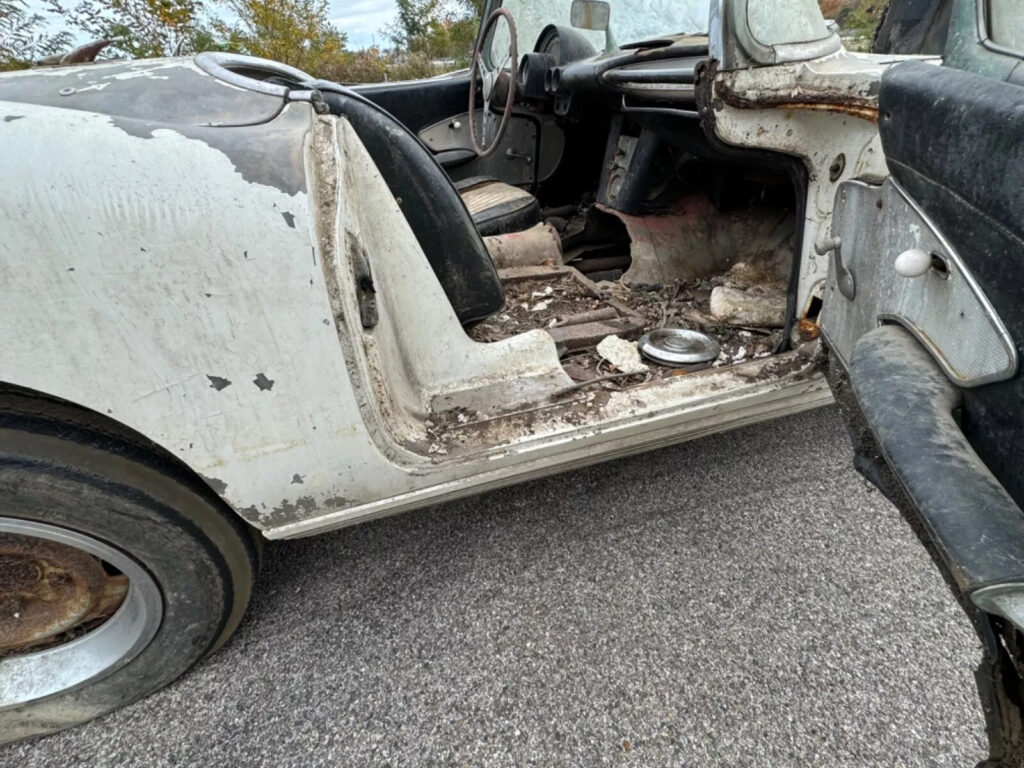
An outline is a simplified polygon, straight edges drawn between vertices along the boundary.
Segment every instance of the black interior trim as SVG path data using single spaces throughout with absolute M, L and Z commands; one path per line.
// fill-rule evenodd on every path
M 332 114 L 344 116 L 356 131 L 405 215 L 408 222 L 461 322 L 467 325 L 483 320 L 504 307 L 504 294 L 496 270 L 470 215 L 447 174 L 424 144 L 392 115 L 360 94 L 342 86 L 324 81 L 316 81 L 308 85 L 320 90 Z
M 447 118 L 466 113 L 469 101 L 469 71 L 438 78 L 396 83 L 378 83 L 353 86 L 350 90 L 379 106 L 401 123 L 414 134 L 425 128 Z
M 961 402 L 961 391 L 950 382 L 931 357 L 910 333 L 898 326 L 886 325 L 868 332 L 856 343 L 850 362 L 850 378 L 859 405 L 887 461 L 917 509 L 958 587 L 965 593 L 1008 581 L 1024 581 L 1024 513 L 975 453 L 953 417 Z
M 470 163 L 478 157 L 473 150 L 464 148 L 451 148 L 453 149 L 442 150 L 435 153 L 435 157 L 440 165 L 446 170 L 452 170 L 461 167 Z

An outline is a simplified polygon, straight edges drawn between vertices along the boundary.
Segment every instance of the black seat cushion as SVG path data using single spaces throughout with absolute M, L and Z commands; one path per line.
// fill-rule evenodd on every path
M 307 84 L 321 91 L 332 114 L 345 117 L 358 135 L 401 208 L 411 228 L 462 324 L 467 325 L 480 321 L 501 310 L 505 303 L 504 294 L 494 266 L 467 208 L 447 175 L 421 141 L 387 112 L 358 94 L 342 86 L 324 81 Z
M 531 227 L 540 221 L 540 207 L 535 197 L 525 190 L 489 177 L 477 176 L 458 181 L 455 185 L 481 235 L 486 236 L 504 234 L 521 231 Z

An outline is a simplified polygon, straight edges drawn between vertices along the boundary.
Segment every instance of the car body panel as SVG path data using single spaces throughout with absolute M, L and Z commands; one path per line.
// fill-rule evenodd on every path
M 901 58 L 849 54 L 844 51 L 815 61 L 719 73 L 714 82 L 714 128 L 717 136 L 726 143 L 746 147 L 755 146 L 800 157 L 809 171 L 803 242 L 800 247 L 800 274 L 796 305 L 800 317 L 809 311 L 814 297 L 821 298 L 829 257 L 818 253 L 815 247 L 829 232 L 837 185 L 847 178 L 864 177 L 881 179 L 888 175 L 877 129 L 877 86 L 884 71 Z
M 279 65 L 227 55 L 59 68 L 0 76 L 0 146 L 16 148 L 0 155 L 0 291 L 0 387 L 65 400 L 145 437 L 204 479 L 209 488 L 269 539 L 303 536 L 824 405 L 835 393 L 854 435 L 857 467 L 905 511 L 978 632 L 986 652 L 978 676 L 996 765 L 1022 764 L 1024 669 L 1024 484 L 1017 459 L 1024 435 L 1019 340 L 1024 337 L 1024 195 L 1023 90 L 1011 84 L 1023 69 L 971 26 L 974 0 L 893 0 L 878 40 L 901 53 L 932 52 L 949 22 L 948 64 L 980 73 L 957 72 L 931 58 L 847 53 L 812 1 L 714 0 L 707 45 L 680 35 L 630 52 L 607 51 L 545 71 L 544 120 L 519 105 L 529 131 L 511 131 L 491 163 L 466 162 L 459 77 L 352 90 Z M 640 142 L 656 117 L 674 129 L 667 142 L 740 173 L 702 178 L 709 186 L 761 172 L 759 205 L 776 195 L 773 226 L 784 224 L 778 310 L 778 334 L 763 351 L 606 389 L 586 388 L 635 375 L 600 354 L 589 378 L 570 378 L 548 324 L 482 344 L 462 328 L 499 309 L 507 295 L 455 188 L 440 205 L 435 190 L 447 181 L 426 145 L 465 173 L 499 171 L 525 159 L 531 167 L 505 179 L 539 189 L 572 141 L 562 127 L 591 121 L 610 150 Z M 463 316 L 435 260 L 454 253 L 456 209 L 495 299 L 472 317 Z M 937 273 L 893 276 L 895 251 L 917 247 Z M 440 244 L 425 251 L 411 212 L 428 210 Z M 626 232 L 631 246 L 672 217 L 663 208 Z M 364 123 L 341 107 L 368 106 L 366 98 L 392 107 L 407 125 L 378 110 Z M 591 213 L 589 188 L 561 210 L 568 216 Z M 709 192 L 694 219 L 729 209 Z M 668 254 L 694 258 L 667 227 Z M 437 173 L 414 178 L 416 156 Z M 744 263 L 732 248 L 726 275 Z M 468 282 L 464 294 L 477 299 L 481 283 Z M 692 169 L 672 155 L 672 174 Z M 651 97 L 630 104 L 628 88 Z
M 100 65 L 18 75 L 9 101 L 0 103 L 5 144 L 22 148 L 0 159 L 3 177 L 16 180 L 0 192 L 0 212 L 14 226 L 2 245 L 9 311 L 0 321 L 8 343 L 0 360 L 0 381 L 75 402 L 125 424 L 161 445 L 203 477 L 241 515 L 272 537 L 302 535 L 824 404 L 830 396 L 806 349 L 637 392 L 612 392 L 597 402 L 590 395 L 553 404 L 550 397 L 571 387 L 550 338 L 539 330 L 485 345 L 467 338 L 391 192 L 346 119 L 316 114 L 307 96 L 295 102 L 275 90 L 247 95 L 245 86 L 215 78 L 199 60 Z M 715 75 L 713 130 L 726 144 L 798 155 L 810 174 L 798 307 L 805 313 L 821 288 L 827 260 L 812 249 L 829 225 L 834 188 L 844 177 L 886 175 L 874 121 L 874 84 L 893 59 L 837 53 L 818 60 Z M 113 106 L 117 88 L 143 87 L 147 101 L 176 75 L 254 108 L 202 112 L 202 98 L 178 115 L 165 103 L 159 120 L 140 120 L 137 106 Z M 495 411 L 467 432 L 437 416 L 482 404 Z M 378 318 L 371 329 L 361 324 L 361 280 L 370 280 Z M 39 219 L 55 224 L 39 232 Z
M 392 196 L 345 121 L 316 116 L 306 103 L 289 104 L 278 119 L 292 123 L 304 152 L 305 181 L 293 192 L 247 178 L 216 142 L 161 126 L 144 138 L 102 114 L 4 102 L 3 141 L 23 148 L 0 159 L 2 177 L 19 180 L 0 193 L 0 211 L 13 225 L 2 243 L 7 312 L 3 316 L 0 380 L 80 404 L 141 432 L 186 463 L 245 518 L 272 536 L 306 534 L 450 497 L 823 404 L 831 398 L 810 360 L 794 355 L 777 377 L 758 375 L 778 360 L 757 361 L 744 372 L 722 371 L 698 388 L 683 383 L 644 400 L 620 394 L 602 407 L 602 419 L 582 432 L 566 419 L 538 419 L 532 436 L 501 444 L 498 434 L 457 456 L 431 449 L 424 421 L 434 399 L 514 390 L 520 397 L 531 380 L 543 391 L 567 385 L 550 338 L 538 331 L 486 346 L 467 339 Z M 359 317 L 348 241 L 374 255 L 373 266 L 382 319 L 371 336 L 345 318 Z M 37 158 L 57 153 L 63 162 L 40 165 Z M 313 147 L 319 129 L 329 149 Z M 56 223 L 41 232 L 38 220 Z
M 300 189 L 288 192 L 246 177 L 216 144 L 167 128 L 155 128 L 147 138 L 102 114 L 7 102 L 0 106 L 2 142 L 21 151 L 0 156 L 0 177 L 11 180 L 0 195 L 0 214 L 8 222 L 0 248 L 5 292 L 0 380 L 78 403 L 133 428 L 181 458 L 239 510 L 258 504 L 295 505 L 306 493 L 290 482 L 298 474 L 325 493 L 342 496 L 352 474 L 323 460 L 337 434 L 364 432 L 331 318 L 333 314 L 316 247 L 315 223 L 304 171 Z M 309 142 L 312 108 L 294 103 L 283 114 L 300 149 Z M 327 381 L 334 382 L 330 397 L 315 397 Z M 273 160 L 286 166 L 288 155 Z
M 0 88 L 0 99 L 91 112 L 123 118 L 178 125 L 235 126 L 260 124 L 273 119 L 283 109 L 285 88 L 268 87 L 265 93 L 252 88 L 242 88 L 221 77 L 212 77 L 191 58 L 175 58 L 107 62 L 93 66 L 37 68 L 5 73 Z
M 1024 85 L 1024 60 L 1019 51 L 1014 51 L 993 41 L 988 28 L 987 0 L 951 0 L 953 6 L 948 38 L 943 58 L 947 66 L 985 76 L 994 79 Z

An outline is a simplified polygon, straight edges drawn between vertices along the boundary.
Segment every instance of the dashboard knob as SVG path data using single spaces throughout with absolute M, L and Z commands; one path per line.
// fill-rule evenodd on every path
M 895 262 L 895 268 L 898 274 L 904 277 L 911 278 L 918 277 L 926 273 L 932 267 L 932 257 L 930 253 L 918 248 L 914 248 L 903 252 L 898 256 Z

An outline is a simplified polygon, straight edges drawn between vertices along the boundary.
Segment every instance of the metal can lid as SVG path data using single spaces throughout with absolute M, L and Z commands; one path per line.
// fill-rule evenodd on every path
M 657 328 L 643 335 L 638 342 L 639 351 L 648 359 L 663 364 L 692 364 L 714 361 L 720 353 L 720 345 L 715 339 L 701 332 L 679 328 Z

